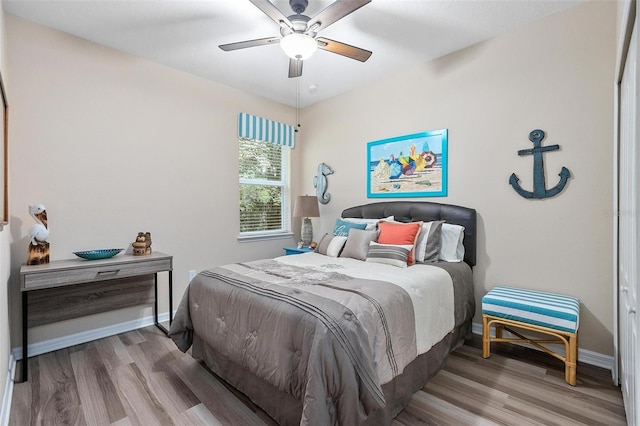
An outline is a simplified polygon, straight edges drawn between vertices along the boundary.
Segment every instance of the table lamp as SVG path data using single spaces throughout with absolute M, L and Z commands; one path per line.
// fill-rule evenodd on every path
M 310 217 L 319 217 L 319 209 L 317 197 L 305 195 L 306 196 L 297 196 L 296 198 L 293 215 L 295 217 L 301 217 L 303 218 L 301 230 L 301 237 L 303 246 L 307 247 L 311 244 L 313 237 L 313 231 Z

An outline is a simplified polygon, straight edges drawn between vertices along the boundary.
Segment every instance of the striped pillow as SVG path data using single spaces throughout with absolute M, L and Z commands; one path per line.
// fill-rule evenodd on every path
M 347 237 L 339 236 L 330 236 L 329 234 L 325 234 L 318 245 L 316 249 L 316 253 L 326 255 L 332 257 L 338 257 L 344 246 L 347 239 Z
M 413 249 L 413 245 L 403 245 L 381 244 L 374 242 L 370 242 L 369 249 L 367 255 L 366 261 L 371 262 L 387 264 L 394 266 L 406 268 L 407 266 L 407 260 L 412 249 Z
M 438 256 L 440 248 L 441 232 L 444 221 L 433 221 L 429 222 L 424 222 L 420 231 L 415 247 L 415 254 L 416 262 L 433 262 L 438 261 Z

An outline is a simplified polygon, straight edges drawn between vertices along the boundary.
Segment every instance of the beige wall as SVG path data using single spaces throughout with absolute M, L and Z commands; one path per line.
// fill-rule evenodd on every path
M 503 284 L 562 292 L 582 298 L 580 347 L 605 354 L 612 354 L 612 217 L 612 89 L 616 16 L 614 3 L 595 2 L 552 16 L 529 26 L 304 110 L 302 144 L 294 153 L 294 193 L 315 193 L 311 182 L 318 162 L 331 164 L 336 173 L 328 178 L 332 202 L 321 206 L 322 219 L 315 221 L 317 238 L 347 206 L 374 201 L 366 198 L 366 142 L 431 129 L 449 128 L 449 197 L 432 200 L 475 207 L 479 214 L 479 258 L 475 273 L 477 301 L 492 285 Z M 236 240 L 237 214 L 235 124 L 237 111 L 245 111 L 292 123 L 296 112 L 284 106 L 8 16 L 7 62 L 11 76 L 11 219 L 12 253 L 11 305 L 19 306 L 17 271 L 26 258 L 26 234 L 33 221 L 27 214 L 28 203 L 45 203 L 50 218 L 52 258 L 69 258 L 73 250 L 126 246 L 139 230 L 152 231 L 154 249 L 175 255 L 176 303 L 186 286 L 187 271 L 218 264 L 281 254 L 286 241 L 238 244 Z M 562 165 L 574 174 L 563 194 L 547 200 L 526 200 L 515 194 L 506 181 L 514 171 L 524 187 L 531 187 L 531 158 L 518 157 L 517 150 L 530 147 L 527 134 L 536 127 L 547 131 L 546 144 L 561 144 L 561 151 L 544 155 L 549 186 L 554 185 Z M 31 333 L 31 343 L 150 314 L 149 310 L 131 309 L 38 328 Z M 19 312 L 13 312 L 12 346 L 19 346 Z
M 615 42 L 616 9 L 614 2 L 592 2 L 544 19 L 526 27 L 401 73 L 385 80 L 308 108 L 303 112 L 304 142 L 303 176 L 313 176 L 318 162 L 327 162 L 336 172 L 329 177 L 330 204 L 321 207 L 320 230 L 328 231 L 341 211 L 348 206 L 376 201 L 366 198 L 366 142 L 446 127 L 449 131 L 449 196 L 427 200 L 474 207 L 479 214 L 478 263 L 475 269 L 476 298 L 478 305 L 475 321 L 479 323 L 480 299 L 494 285 L 509 285 L 569 294 L 581 298 L 580 348 L 612 355 L 612 189 L 613 81 Z M 526 200 L 515 193 L 507 181 L 514 171 L 520 178 L 522 187 L 532 187 L 532 157 L 518 157 L 517 150 L 532 147 L 527 134 L 537 127 L 548 133 L 544 145 L 560 144 L 561 150 L 544 155 L 548 187 L 556 185 L 562 165 L 570 169 L 572 177 L 564 191 L 554 199 Z
M 28 214 L 28 203 L 43 203 L 47 208 L 52 259 L 71 258 L 76 250 L 129 246 L 139 230 L 152 232 L 153 249 L 174 255 L 174 303 L 178 302 L 186 286 L 189 271 L 220 264 L 283 254 L 282 247 L 293 243 L 293 239 L 238 244 L 237 112 L 243 111 L 294 124 L 295 111 L 291 108 L 147 61 L 134 57 L 7 15 L 9 69 L 14 77 L 11 82 L 11 166 L 12 304 L 19 307 L 18 266 L 26 261 L 27 234 L 34 221 Z M 131 309 L 35 328 L 30 331 L 30 343 L 150 315 L 151 310 Z M 13 314 L 13 348 L 21 345 L 19 311 Z M 293 161 L 297 161 L 299 150 L 295 148 Z

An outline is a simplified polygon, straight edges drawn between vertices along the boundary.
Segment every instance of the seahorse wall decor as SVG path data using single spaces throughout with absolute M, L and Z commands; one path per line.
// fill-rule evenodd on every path
M 327 193 L 327 188 L 328 184 L 327 175 L 333 174 L 334 172 L 331 167 L 324 163 L 320 163 L 317 168 L 317 175 L 313 179 L 313 184 L 316 189 L 316 194 L 319 202 L 323 204 L 327 204 L 331 198 L 331 194 Z

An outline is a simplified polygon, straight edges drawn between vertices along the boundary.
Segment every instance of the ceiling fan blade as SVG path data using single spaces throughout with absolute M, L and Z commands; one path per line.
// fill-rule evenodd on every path
M 252 47 L 265 45 L 272 44 L 276 44 L 280 42 L 280 37 L 269 37 L 265 38 L 245 41 L 232 43 L 221 45 L 219 45 L 219 48 L 225 51 L 229 51 L 247 48 Z
M 288 77 L 293 78 L 300 77 L 302 74 L 303 61 L 298 59 L 290 59 L 289 66 L 289 73 Z
M 372 52 L 367 50 L 336 41 L 327 38 L 319 37 L 317 40 L 318 48 L 363 62 L 367 61 L 372 54 Z
M 336 1 L 310 19 L 306 28 L 310 28 L 315 25 L 319 25 L 318 29 L 324 29 L 363 6 L 371 2 L 371 0 L 336 0 Z
M 287 17 L 268 0 L 250 0 L 255 6 L 268 16 L 275 22 L 279 25 L 289 27 L 287 28 L 292 28 L 292 24 Z

